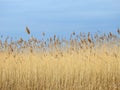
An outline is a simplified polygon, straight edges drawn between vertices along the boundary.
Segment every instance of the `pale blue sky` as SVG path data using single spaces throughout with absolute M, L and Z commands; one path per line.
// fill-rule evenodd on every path
M 19 35 L 19 36 L 23 35 L 23 36 L 27 34 L 22 34 L 25 32 L 25 28 L 27 25 L 30 29 L 33 35 L 37 35 L 44 31 L 44 32 L 48 33 L 65 34 L 68 32 L 71 33 L 72 31 L 79 32 L 89 32 L 87 31 L 93 32 L 97 32 L 98 30 L 102 32 L 112 31 L 113 32 L 118 28 L 120 28 L 120 0 L 0 0 L 0 34 L 12 35 L 12 34 L 16 36 Z

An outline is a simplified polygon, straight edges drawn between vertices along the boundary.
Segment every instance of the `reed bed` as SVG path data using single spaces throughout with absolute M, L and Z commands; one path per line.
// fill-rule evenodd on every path
M 55 34 L 54 36 L 47 39 L 43 39 L 39 40 L 35 37 L 31 36 L 29 40 L 25 40 L 21 38 L 15 41 L 8 37 L 3 41 L 3 39 L 2 41 L 3 36 L 1 37 L 0 42 L 0 90 L 120 90 L 120 30 L 118 29 L 116 35 L 110 32 L 106 34 L 101 35 L 97 34 L 91 35 L 90 32 L 86 33 L 87 34 L 81 33 L 77 33 L 73 32 L 70 36 L 70 40 L 63 38 L 58 38 Z M 26 32 L 30 35 L 30 31 L 27 26 L 26 28 Z M 45 37 L 45 33 L 43 32 L 41 37 Z

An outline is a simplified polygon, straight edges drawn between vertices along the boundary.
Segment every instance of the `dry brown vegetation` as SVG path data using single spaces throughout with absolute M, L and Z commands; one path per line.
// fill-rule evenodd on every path
M 4 41 L 0 40 L 0 90 L 120 90 L 120 35 L 119 37 L 120 31 L 118 30 L 117 29 L 118 35 L 115 35 L 110 32 L 109 34 L 105 34 L 101 35 L 98 34 L 92 35 L 90 33 L 86 34 L 82 33 L 76 34 L 74 31 L 71 35 L 69 40 L 68 40 L 64 38 L 58 38 L 55 34 L 54 36 L 47 39 L 45 39 L 39 40 L 33 37 L 32 37 L 27 41 L 22 38 L 18 39 L 20 40 L 15 41 L 8 37 Z M 30 35 L 30 31 L 26 26 L 26 30 L 29 35 Z M 45 33 L 43 32 L 42 34 L 44 38 L 45 37 Z

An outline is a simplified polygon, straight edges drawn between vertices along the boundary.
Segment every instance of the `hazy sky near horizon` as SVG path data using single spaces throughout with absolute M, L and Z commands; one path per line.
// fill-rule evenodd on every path
M 6 34 L 13 35 L 11 34 L 18 35 L 24 33 L 26 25 L 27 26 L 28 26 L 33 34 L 37 34 L 41 32 L 56 33 L 66 34 L 68 32 L 73 32 L 71 31 L 80 32 L 89 32 L 87 31 L 94 32 L 98 31 L 105 32 L 110 31 L 114 32 L 117 28 L 120 28 L 120 0 L 0 0 L 0 34 Z

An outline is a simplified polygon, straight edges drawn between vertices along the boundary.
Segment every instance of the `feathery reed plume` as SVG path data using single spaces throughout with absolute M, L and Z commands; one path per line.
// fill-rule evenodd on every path
M 120 30 L 119 29 L 117 30 L 118 34 L 120 34 Z
M 26 30 L 27 34 L 30 34 L 30 31 L 28 27 L 26 27 Z
M 90 37 L 88 39 L 89 44 L 90 43 L 92 42 L 92 41 Z
M 56 35 L 54 35 L 54 42 L 56 39 Z
M 108 34 L 112 37 L 113 36 L 111 32 Z
M 88 39 L 90 36 L 90 32 L 88 32 Z
M 113 36 L 111 32 L 110 33 L 109 31 L 108 38 L 111 38 Z
M 52 38 L 50 36 L 50 43 L 52 43 Z
M 11 45 L 10 46 L 10 52 L 12 53 L 14 49 L 13 49 Z
M 19 44 L 21 44 L 23 41 L 23 39 L 21 38 L 16 42 Z
M 92 41 L 90 37 L 90 32 L 88 32 L 88 42 L 91 43 Z

